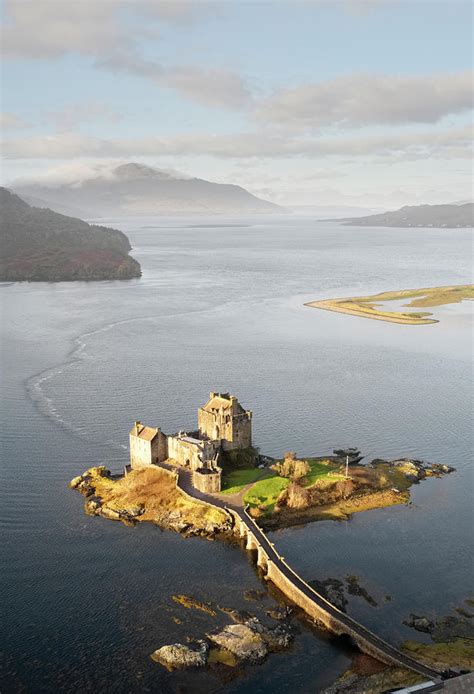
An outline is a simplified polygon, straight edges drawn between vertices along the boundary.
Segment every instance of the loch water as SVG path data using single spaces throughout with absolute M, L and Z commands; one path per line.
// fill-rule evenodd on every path
M 300 455 L 324 455 L 341 446 L 359 446 L 366 458 L 409 456 L 455 466 L 457 473 L 413 487 L 411 504 L 357 514 L 349 522 L 321 522 L 272 533 L 272 540 L 290 564 L 309 580 L 356 575 L 378 603 L 375 608 L 359 597 L 351 597 L 348 612 L 391 642 L 426 637 L 401 624 L 411 611 L 435 617 L 449 613 L 470 595 L 472 576 L 472 302 L 436 309 L 436 325 L 409 326 L 373 321 L 304 307 L 311 300 L 375 293 L 379 291 L 467 283 L 471 280 L 472 232 L 468 230 L 355 228 L 284 215 L 249 219 L 191 218 L 100 220 L 127 232 L 143 270 L 143 278 L 124 282 L 8 284 L 0 285 L 2 406 L 0 519 L 2 538 L 2 692 L 273 692 L 319 692 L 349 666 L 353 653 L 346 646 L 300 620 L 294 646 L 242 671 L 222 670 L 170 673 L 149 658 L 155 648 L 201 634 L 228 620 L 222 612 L 214 617 L 177 605 L 171 597 L 182 592 L 214 604 L 264 614 L 280 597 L 261 581 L 250 557 L 234 544 L 197 538 L 187 539 L 145 523 L 132 528 L 83 514 L 83 497 L 67 488 L 68 481 L 91 465 L 104 464 L 118 472 L 127 460 L 127 432 L 136 418 L 170 431 L 195 426 L 196 410 L 211 390 L 232 391 L 253 413 L 254 443 L 271 456 L 293 449 Z M 243 591 L 253 589 L 267 593 L 259 602 L 246 602 Z

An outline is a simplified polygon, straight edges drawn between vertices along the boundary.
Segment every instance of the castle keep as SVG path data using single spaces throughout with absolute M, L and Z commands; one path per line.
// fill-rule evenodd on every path
M 156 464 L 168 460 L 191 471 L 193 485 L 201 491 L 211 493 L 220 491 L 222 470 L 219 464 L 219 458 L 222 451 L 250 448 L 252 444 L 251 429 L 252 412 L 243 409 L 236 397 L 226 393 L 211 392 L 208 402 L 198 410 L 198 430 L 191 432 L 181 432 L 171 435 L 165 435 L 160 429 L 144 425 L 140 422 L 136 422 L 130 432 L 130 463 L 132 469 Z

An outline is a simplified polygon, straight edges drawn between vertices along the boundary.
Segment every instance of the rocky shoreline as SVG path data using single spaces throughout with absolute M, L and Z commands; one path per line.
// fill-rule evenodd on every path
M 176 531 L 186 536 L 195 535 L 209 537 L 233 533 L 233 520 L 224 510 L 191 497 L 176 486 L 176 479 L 173 474 L 159 467 L 133 471 L 126 476 L 113 476 L 105 466 L 97 466 L 72 479 L 69 486 L 86 496 L 85 510 L 88 515 L 94 515 L 132 525 L 138 522 L 150 521 L 164 529 Z M 407 503 L 410 499 L 409 487 L 429 477 L 440 477 L 455 471 L 451 466 L 428 463 L 421 460 L 404 458 L 392 460 L 375 459 L 364 465 L 358 464 L 362 457 L 356 457 L 350 466 L 350 476 L 346 486 L 336 493 L 330 488 L 324 491 L 308 488 L 303 503 L 293 504 L 288 492 L 283 492 L 272 513 L 260 515 L 258 521 L 263 530 L 271 531 L 319 520 L 348 520 L 353 513 Z
M 393 460 L 375 459 L 364 465 L 350 463 L 349 472 L 348 489 L 341 488 L 338 496 L 329 489 L 324 492 L 315 489 L 316 499 L 312 498 L 312 487 L 306 490 L 293 500 L 289 498 L 288 489 L 278 500 L 273 514 L 258 516 L 259 525 L 266 531 L 271 531 L 321 520 L 348 520 L 354 513 L 408 503 L 410 502 L 410 487 L 428 478 L 438 478 L 454 472 L 455 468 L 444 464 L 430 463 L 422 460 L 409 458 L 402 458 Z
M 133 486 L 128 477 L 133 479 L 131 474 L 127 477 L 113 477 L 110 471 L 102 465 L 88 470 L 83 474 L 72 479 L 68 486 L 78 491 L 86 497 L 84 507 L 87 514 L 122 522 L 129 525 L 145 521 L 152 522 L 163 529 L 178 532 L 186 536 L 202 536 L 210 538 L 223 534 L 232 534 L 233 520 L 223 511 L 217 508 L 213 509 L 197 501 L 194 502 L 179 490 L 171 476 L 161 469 L 140 471 L 136 474 L 137 485 Z M 154 491 L 143 489 L 143 482 L 150 482 L 150 490 L 158 485 L 159 489 Z
M 474 600 L 467 599 L 464 607 L 456 608 L 457 616 L 449 615 L 436 620 L 423 616 L 412 614 L 403 623 L 413 629 L 431 636 L 432 643 L 424 643 L 408 640 L 401 644 L 401 649 L 418 660 L 441 671 L 450 670 L 463 674 L 474 670 L 474 613 L 466 608 L 474 608 Z M 321 694 L 378 694 L 417 684 L 424 680 L 418 674 L 400 668 L 381 666 L 374 672 L 371 665 L 364 662 L 361 668 L 361 663 L 366 657 L 362 656 L 326 690 Z

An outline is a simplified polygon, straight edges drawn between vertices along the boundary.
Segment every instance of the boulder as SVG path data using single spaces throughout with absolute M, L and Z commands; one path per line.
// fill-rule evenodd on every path
M 310 586 L 324 597 L 341 611 L 345 612 L 348 601 L 344 593 L 344 584 L 340 580 L 333 578 L 329 578 L 323 581 L 314 580 L 310 582 Z
M 152 655 L 152 659 L 170 669 L 184 669 L 189 668 L 202 667 L 206 665 L 208 657 L 209 647 L 205 640 L 198 640 L 189 646 L 178 643 L 164 646 L 156 650 Z
M 83 481 L 83 480 L 82 476 L 76 476 L 70 481 L 69 486 L 70 488 L 75 489 L 79 487 L 79 486 Z
M 262 638 L 270 651 L 274 651 L 288 647 L 293 639 L 293 635 L 288 626 L 278 625 L 271 627 L 264 626 L 255 616 L 246 622 L 246 626 L 248 627 Z
M 293 610 L 288 606 L 283 606 L 285 607 L 270 609 L 266 610 L 266 614 L 271 618 L 278 621 L 283 621 L 289 618 Z
M 421 632 L 427 633 L 431 633 L 433 630 L 435 625 L 432 621 L 425 617 L 414 615 L 416 614 L 410 614 L 408 620 L 404 620 L 404 624 Z
M 127 507 L 123 514 L 132 519 L 140 516 L 144 513 L 145 509 L 144 504 L 140 503 L 139 504 L 130 506 L 131 507 Z
M 121 513 L 118 511 L 114 509 L 110 508 L 106 506 L 102 506 L 100 510 L 100 515 L 105 518 L 112 520 L 121 520 Z
M 97 497 L 90 497 L 85 504 L 85 509 L 88 514 L 93 515 L 98 515 L 102 507 L 101 500 Z
M 268 648 L 262 636 L 245 624 L 233 624 L 225 627 L 220 631 L 206 635 L 212 643 L 231 652 L 238 660 L 244 662 L 257 663 L 262 661 L 266 656 L 268 652 Z

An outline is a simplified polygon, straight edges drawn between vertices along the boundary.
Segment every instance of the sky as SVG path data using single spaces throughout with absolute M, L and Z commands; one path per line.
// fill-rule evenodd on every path
M 134 161 L 214 181 L 241 185 L 255 194 L 283 205 L 351 205 L 391 209 L 406 204 L 449 202 L 472 198 L 472 22 L 473 4 L 462 0 L 218 0 L 210 3 L 205 0 L 5 0 L 1 5 L 2 47 L 1 118 L 2 129 L 2 183 L 10 185 L 19 180 L 79 181 L 101 168 Z

